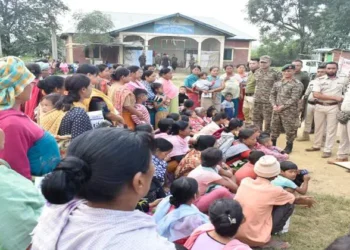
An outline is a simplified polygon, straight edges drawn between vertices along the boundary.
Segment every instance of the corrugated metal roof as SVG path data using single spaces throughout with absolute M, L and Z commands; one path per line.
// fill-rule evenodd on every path
M 125 13 L 121 12 L 102 12 L 109 15 L 115 27 L 109 32 L 118 32 L 149 23 L 158 20 L 167 18 L 178 15 L 184 18 L 187 18 L 193 21 L 201 23 L 209 27 L 217 30 L 227 35 L 229 40 L 255 40 L 255 38 L 228 25 L 214 18 L 210 17 L 191 17 L 178 13 L 173 14 L 169 15 L 155 14 L 126 13 Z M 75 27 L 73 26 L 69 29 L 65 30 L 62 34 L 75 33 Z
M 320 48 L 318 49 L 314 49 L 313 52 L 323 53 L 326 52 L 330 52 L 336 49 L 334 48 Z
M 348 49 L 332 48 L 320 48 L 318 49 L 314 49 L 313 52 L 320 53 L 328 53 L 333 51 L 336 50 L 349 52 L 350 50 Z

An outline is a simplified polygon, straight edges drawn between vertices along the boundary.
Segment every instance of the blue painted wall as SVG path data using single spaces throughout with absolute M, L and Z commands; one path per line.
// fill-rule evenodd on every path
M 222 35 L 222 34 L 214 30 L 209 29 L 199 25 L 197 23 L 193 23 L 188 21 L 187 20 L 182 22 L 177 21 L 176 23 L 171 19 L 167 19 L 160 22 L 147 24 L 142 26 L 137 27 L 127 30 L 124 31 L 126 32 L 145 33 L 167 33 L 167 31 L 173 31 L 170 33 L 175 34 L 179 34 L 179 35 L 183 34 L 190 35 L 188 34 L 201 35 Z

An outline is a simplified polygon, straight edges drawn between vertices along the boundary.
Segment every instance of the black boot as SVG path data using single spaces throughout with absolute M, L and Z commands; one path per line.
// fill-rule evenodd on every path
M 277 139 L 271 139 L 273 146 L 276 146 L 277 144 Z
M 293 148 L 293 143 L 287 142 L 286 148 L 282 151 L 284 151 L 284 153 L 289 154 L 292 152 Z

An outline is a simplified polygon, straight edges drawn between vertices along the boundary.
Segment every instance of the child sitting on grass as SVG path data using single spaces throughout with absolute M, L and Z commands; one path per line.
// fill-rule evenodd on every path
M 212 107 L 210 107 L 208 108 L 206 113 L 206 117 L 203 117 L 203 120 L 205 124 L 203 125 L 205 125 L 209 124 L 212 120 L 212 116 L 213 118 L 218 112 L 213 105 Z
M 251 151 L 248 158 L 248 162 L 244 164 L 241 168 L 236 171 L 235 174 L 237 185 L 240 185 L 241 181 L 245 178 L 249 177 L 253 179 L 256 179 L 257 177 L 256 173 L 254 171 L 254 166 L 257 161 L 263 156 L 265 155 L 263 152 L 259 151 Z
M 167 167 L 168 154 L 172 151 L 173 147 L 173 146 L 170 142 L 163 138 L 156 138 L 155 141 L 156 149 L 153 155 L 152 156 L 152 161 L 155 168 L 154 176 L 163 186 L 165 179 L 165 175 Z
M 189 173 L 188 176 L 189 177 L 196 179 L 199 185 L 199 195 L 194 203 L 198 208 L 201 212 L 207 213 L 209 208 L 210 204 L 216 200 L 222 198 L 232 198 L 234 193 L 237 191 L 237 185 L 234 180 L 235 179 L 231 171 L 222 169 L 219 165 L 221 165 L 223 160 L 223 156 L 222 152 L 218 149 L 214 148 L 208 148 L 201 152 L 201 165 Z
M 281 162 L 280 166 L 281 168 L 281 172 L 279 176 L 271 182 L 274 186 L 279 186 L 292 193 L 296 192 L 302 195 L 306 194 L 308 190 L 308 184 L 310 180 L 310 176 L 307 174 L 303 176 L 303 182 L 300 187 L 294 182 L 298 174 L 298 168 L 296 164 L 290 161 L 283 161 L 285 162 Z
M 218 199 L 209 207 L 209 216 L 211 223 L 205 224 L 196 229 L 191 235 L 190 238 L 186 241 L 185 246 L 187 249 L 194 250 L 210 249 L 211 250 L 251 250 L 251 248 L 247 245 L 234 238 L 242 222 L 244 222 L 244 217 L 241 205 L 237 201 L 230 199 Z
M 143 124 L 150 124 L 150 117 L 149 113 L 147 109 L 144 105 L 148 98 L 148 93 L 146 90 L 137 88 L 133 92 L 136 98 L 136 101 L 135 108 L 138 112 L 142 114 L 142 118 L 135 115 L 131 115 L 132 120 L 133 120 L 136 125 Z
M 187 110 L 186 115 L 190 116 L 189 117 L 189 122 L 192 129 L 192 132 L 195 133 L 199 132 L 204 126 L 203 125 L 204 123 L 203 119 L 198 116 L 197 115 L 195 111 L 191 110 Z
M 142 199 L 138 203 L 136 209 L 137 209 L 146 213 L 152 212 L 153 209 L 159 204 L 160 200 L 166 196 L 163 186 L 165 179 L 167 164 L 166 160 L 167 156 L 171 151 L 173 147 L 171 143 L 166 140 L 162 138 L 156 138 L 155 141 L 155 151 L 152 156 L 152 162 L 155 168 L 155 170 L 151 184 L 150 189 L 147 195 Z
M 256 150 L 261 151 L 265 153 L 265 155 L 271 155 L 275 157 L 279 162 L 282 162 L 288 160 L 289 156 L 280 149 L 278 147 L 274 146 L 273 145 L 270 135 L 271 134 L 265 133 L 261 133 L 259 137 L 257 139 L 258 142 L 255 147 Z
M 173 182 L 170 188 L 171 195 L 163 199 L 157 207 L 154 217 L 157 227 L 158 233 L 172 242 L 183 245 L 194 230 L 198 227 L 210 221 L 207 216 L 199 211 L 197 207 L 193 205 L 198 193 L 198 183 L 194 178 L 182 177 Z

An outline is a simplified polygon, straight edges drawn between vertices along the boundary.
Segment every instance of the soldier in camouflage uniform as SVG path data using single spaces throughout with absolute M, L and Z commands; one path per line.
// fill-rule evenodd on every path
M 282 78 L 282 73 L 274 69 L 270 68 L 271 62 L 271 58 L 268 56 L 262 56 L 260 59 L 260 68 L 256 70 L 254 74 L 256 82 L 256 85 L 254 97 L 253 123 L 257 126 L 262 130 L 262 125 L 265 120 L 265 126 L 264 131 L 270 134 L 270 129 L 272 114 L 272 108 L 269 99 L 270 93 L 274 83 L 280 81 Z
M 301 60 L 297 59 L 298 60 L 294 60 L 292 63 L 295 67 L 295 71 L 294 78 L 298 80 L 303 84 L 304 88 L 302 95 L 304 95 L 306 90 L 308 87 L 310 80 L 308 73 L 304 71 L 301 71 L 303 67 L 303 63 Z
M 295 120 L 298 119 L 298 102 L 302 93 L 304 88 L 302 83 L 294 78 L 295 66 L 291 64 L 286 65 L 282 68 L 283 74 L 283 79 L 280 81 L 275 83 L 271 91 L 270 98 L 270 102 L 273 108 L 273 113 L 271 127 L 272 132 L 271 137 L 274 145 L 276 145 L 277 138 L 279 137 L 282 127 L 283 127 L 286 133 L 287 143 L 287 147 L 283 150 L 288 154 L 292 152 L 293 146 L 293 142 L 296 137 L 297 133 L 298 126 L 296 124 Z

